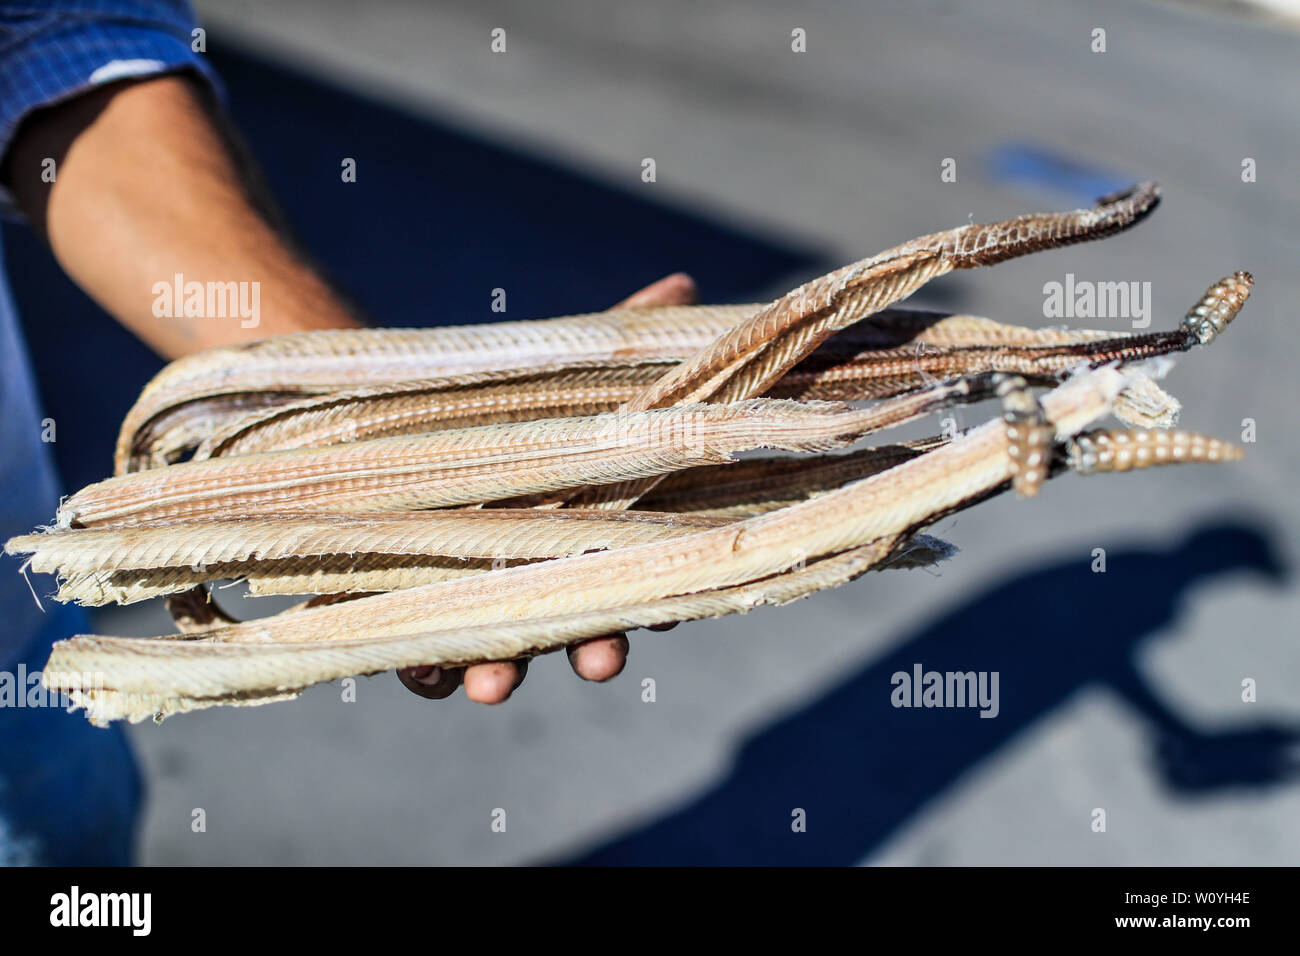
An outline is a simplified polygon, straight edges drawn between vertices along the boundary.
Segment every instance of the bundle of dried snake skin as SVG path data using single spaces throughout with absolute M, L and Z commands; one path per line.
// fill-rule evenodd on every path
M 148 385 L 123 425 L 114 475 L 64 501 L 51 529 L 7 542 L 33 571 L 58 574 L 57 600 L 94 605 L 167 596 L 181 633 L 152 639 L 82 636 L 56 644 L 44 678 L 98 722 L 284 699 L 319 681 L 416 665 L 454 666 L 531 656 L 612 631 L 729 614 L 794 600 L 876 569 L 916 565 L 946 554 L 945 545 L 919 533 L 938 519 L 1007 489 L 1033 496 L 1045 479 L 1066 471 L 1095 472 L 1238 458 L 1236 447 L 1171 428 L 1179 406 L 1152 378 L 1153 360 L 1209 343 L 1241 309 L 1253 280 L 1240 271 L 1214 285 L 1174 330 L 1144 334 L 1026 329 L 977 317 L 890 309 L 935 276 L 1117 233 L 1143 219 L 1158 204 L 1158 187 L 1143 183 L 1085 210 L 1027 216 L 924 236 L 818 278 L 767 305 L 632 308 L 548 320 L 433 329 L 311 332 L 198 354 L 169 365 Z M 961 403 L 1000 399 L 1002 415 L 963 434 L 846 450 L 879 431 Z M 253 593 L 317 595 L 289 611 L 241 623 L 222 614 L 206 591 L 211 582 L 244 579 Z M 754 449 L 781 449 L 785 456 L 734 458 Z M 1089 430 L 1111 413 L 1127 428 Z

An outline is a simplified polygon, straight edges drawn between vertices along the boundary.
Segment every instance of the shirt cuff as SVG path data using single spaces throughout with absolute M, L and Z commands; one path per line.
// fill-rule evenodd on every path
M 196 75 L 220 102 L 225 100 L 225 92 L 215 71 L 202 54 L 191 50 L 189 34 L 182 36 L 156 29 L 124 24 L 98 24 L 92 33 L 83 26 L 46 30 L 5 51 L 0 60 L 4 79 L 0 81 L 0 162 L 5 157 L 23 121 L 34 111 L 65 102 L 104 85 L 118 80 L 184 72 Z M 16 221 L 25 221 L 9 191 L 0 185 L 0 217 Z

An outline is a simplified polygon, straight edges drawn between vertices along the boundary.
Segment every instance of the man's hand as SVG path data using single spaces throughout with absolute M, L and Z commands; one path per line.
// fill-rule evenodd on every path
M 173 358 L 201 349 L 301 330 L 358 326 L 353 311 L 298 249 L 234 131 L 214 107 L 206 91 L 191 77 L 178 74 L 115 82 L 34 114 L 20 128 L 0 173 L 36 230 L 46 238 L 63 269 L 102 307 L 166 357 Z M 158 317 L 153 314 L 154 283 L 171 281 L 177 273 L 200 283 L 256 282 L 260 289 L 261 317 L 257 326 L 246 328 L 233 317 Z M 415 668 L 398 672 L 403 683 L 422 696 L 441 699 L 464 683 L 469 698 L 490 704 L 504 701 L 524 678 L 526 661 L 482 664 L 463 669 Z M 586 680 L 605 681 L 619 674 L 627 660 L 627 635 L 617 633 L 569 648 L 571 666 Z M 674 273 L 620 302 L 625 307 L 695 303 L 697 287 L 689 276 Z M 46 157 L 56 160 L 57 178 L 50 184 L 41 175 Z
M 482 703 L 493 704 L 504 702 L 522 682 L 527 672 L 528 660 L 481 663 L 464 668 L 418 667 L 398 670 L 398 677 L 407 688 L 422 697 L 440 699 L 447 697 L 463 684 L 468 698 Z M 629 648 L 628 636 L 622 632 L 568 646 L 567 650 L 569 661 L 576 674 L 583 679 L 599 682 L 610 680 L 619 674 L 625 665 Z M 699 296 L 692 278 L 684 273 L 675 273 L 655 282 L 618 303 L 617 307 L 635 307 L 694 304 Z

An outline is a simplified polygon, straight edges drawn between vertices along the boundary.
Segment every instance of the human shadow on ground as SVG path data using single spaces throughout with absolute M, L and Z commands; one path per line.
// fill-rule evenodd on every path
M 686 805 L 566 862 L 585 864 L 850 864 L 861 860 L 970 770 L 1086 687 L 1107 687 L 1119 693 L 1145 720 L 1153 735 L 1153 757 L 1164 784 L 1187 797 L 1240 786 L 1258 787 L 1294 779 L 1300 728 L 1258 723 L 1217 730 L 1196 728 L 1161 699 L 1138 669 L 1137 658 L 1145 640 L 1176 626 L 1185 601 L 1204 583 L 1237 575 L 1281 583 L 1288 573 L 1263 525 L 1207 521 L 1168 551 L 1131 549 L 1108 553 L 1106 573 L 1093 573 L 1090 558 L 1057 563 L 1010 579 L 930 622 L 807 706 L 753 735 L 741 748 L 725 779 Z M 983 720 L 975 709 L 897 708 L 891 704 L 892 674 L 912 671 L 917 663 L 926 670 L 999 672 L 999 712 L 995 718 Z M 793 807 L 806 810 L 806 833 L 791 830 Z M 1236 678 L 1225 675 L 1226 693 L 1238 693 Z M 1223 634 L 1223 640 L 1249 641 L 1249 633 Z

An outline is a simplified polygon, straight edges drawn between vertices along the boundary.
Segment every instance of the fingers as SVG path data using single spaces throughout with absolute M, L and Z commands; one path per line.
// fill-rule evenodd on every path
M 401 669 L 397 673 L 400 682 L 414 693 L 427 699 L 445 699 L 463 684 L 467 698 L 481 703 L 494 704 L 504 702 L 522 682 L 527 672 L 528 661 L 480 663 L 463 669 L 428 666 Z M 629 650 L 629 641 L 626 633 L 617 633 L 568 646 L 567 653 L 572 668 L 579 677 L 592 682 L 605 682 L 617 676 L 625 667 Z M 667 630 L 675 624 L 653 626 L 655 630 Z
M 629 649 L 629 642 L 626 633 L 618 633 L 604 637 L 596 638 L 570 646 L 566 649 L 571 666 L 578 676 L 590 681 L 601 682 L 610 680 L 619 674 L 625 666 Z
M 698 302 L 698 289 L 692 277 L 685 273 L 680 272 L 672 274 L 654 282 L 616 304 L 614 308 L 681 305 L 691 305 Z
M 485 663 L 464 668 L 446 668 L 434 666 L 424 666 L 397 670 L 397 675 L 401 683 L 418 696 L 436 700 L 448 697 L 463 684 L 468 698 L 481 703 L 494 704 L 506 701 L 523 680 L 527 672 L 527 661 Z
M 397 670 L 397 675 L 402 684 L 419 696 L 429 699 L 443 699 L 449 696 L 460 686 L 464 670 L 457 668 L 445 668 L 424 666 Z
M 464 670 L 464 683 L 466 695 L 469 699 L 486 704 L 496 704 L 506 701 L 523 680 L 527 671 L 527 661 L 514 661 L 510 662 L 496 662 L 473 665 Z

